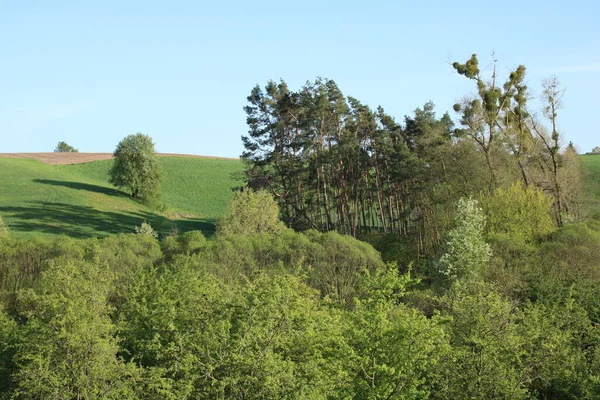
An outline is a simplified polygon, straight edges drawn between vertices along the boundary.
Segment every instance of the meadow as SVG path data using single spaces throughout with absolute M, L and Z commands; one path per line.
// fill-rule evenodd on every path
M 589 205 L 589 212 L 593 215 L 600 213 L 600 154 L 586 154 L 580 156 L 580 160 L 583 174 L 583 192 L 585 200 Z
M 163 199 L 167 206 L 165 213 L 154 210 L 130 199 L 128 195 L 108 183 L 108 173 L 113 160 L 96 161 L 79 164 L 63 165 L 48 165 L 34 159 L 0 158 L 0 180 L 2 187 L 0 194 L 0 214 L 14 236 L 52 235 L 63 234 L 76 238 L 101 237 L 116 233 L 131 232 L 143 222 L 149 223 L 161 234 L 199 230 L 209 237 L 214 233 L 216 220 L 221 216 L 233 195 L 233 188 L 240 185 L 231 175 L 241 171 L 243 167 L 241 162 L 237 160 L 178 157 L 159 157 L 166 173 L 163 185 Z

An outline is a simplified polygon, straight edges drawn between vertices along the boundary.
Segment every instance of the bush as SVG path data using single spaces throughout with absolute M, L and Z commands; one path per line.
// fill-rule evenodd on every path
M 170 261 L 177 255 L 189 255 L 197 253 L 206 245 L 206 239 L 201 231 L 190 231 L 180 235 L 173 235 L 165 237 L 161 242 L 161 247 L 165 260 Z
M 531 186 L 525 187 L 520 181 L 504 188 L 498 188 L 491 195 L 482 196 L 482 205 L 487 218 L 487 230 L 489 236 L 502 234 L 516 238 L 526 242 L 530 242 L 539 237 L 548 235 L 556 229 L 552 216 L 552 210 L 553 200 L 539 189 Z
M 139 235 L 145 235 L 150 236 L 156 238 L 158 237 L 158 233 L 154 231 L 154 230 L 151 225 L 145 222 L 141 222 L 143 223 L 138 227 L 137 225 L 135 228 L 135 233 Z
M 255 191 L 248 189 L 244 191 L 236 194 L 230 204 L 228 211 L 218 224 L 218 233 L 224 235 L 249 235 L 266 233 L 273 234 L 281 232 L 285 227 L 283 223 L 279 219 L 279 207 L 275 201 L 267 191 Z

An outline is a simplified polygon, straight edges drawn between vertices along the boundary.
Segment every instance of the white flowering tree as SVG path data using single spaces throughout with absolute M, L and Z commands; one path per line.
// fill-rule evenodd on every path
M 448 238 L 446 242 L 446 250 L 439 261 L 439 272 L 452 280 L 475 276 L 479 269 L 488 262 L 491 256 L 491 249 L 484 239 L 485 216 L 477 201 L 472 199 L 460 199 L 457 204 L 455 217 L 456 225 L 448 234 Z

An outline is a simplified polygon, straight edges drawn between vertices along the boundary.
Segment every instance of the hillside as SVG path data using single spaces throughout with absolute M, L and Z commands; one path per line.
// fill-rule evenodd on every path
M 241 170 L 243 164 L 238 160 L 188 157 L 164 156 L 159 159 L 165 169 L 165 179 L 163 183 L 163 197 L 168 207 L 167 213 L 161 213 L 137 203 L 108 183 L 108 171 L 112 163 L 111 159 L 68 165 L 50 165 L 34 159 L 0 157 L 0 214 L 14 235 L 20 236 L 38 233 L 46 235 L 65 234 L 74 237 L 96 237 L 122 232 L 130 232 L 145 220 L 160 232 L 201 230 L 209 237 L 214 231 L 215 221 L 222 213 L 233 195 L 232 188 L 239 184 L 230 175 Z
M 586 154 L 580 156 L 581 165 L 584 178 L 584 183 L 583 187 L 584 191 L 584 196 L 586 203 L 589 203 L 589 214 L 596 214 L 600 213 L 600 155 L 594 154 Z

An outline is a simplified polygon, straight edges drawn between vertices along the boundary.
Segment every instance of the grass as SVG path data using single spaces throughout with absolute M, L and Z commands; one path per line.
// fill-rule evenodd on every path
M 160 213 L 130 199 L 127 194 L 108 184 L 108 172 L 113 160 L 99 161 L 70 165 L 48 165 L 32 159 L 20 159 L 0 158 L 0 214 L 11 233 L 17 236 L 65 234 L 74 237 L 99 237 L 122 232 L 132 232 L 135 227 L 146 221 L 162 234 L 175 230 L 179 231 L 200 230 L 208 237 L 214 233 L 216 220 L 221 216 L 233 196 L 232 188 L 240 184 L 230 176 L 243 169 L 242 162 L 234 160 L 169 157 L 160 157 L 160 161 L 165 169 L 165 179 L 163 185 L 163 198 L 169 208 L 167 212 Z
M 589 203 L 590 213 L 593 215 L 600 215 L 600 154 L 587 154 L 580 156 L 580 160 L 584 178 L 583 181 L 583 190 L 586 203 Z

